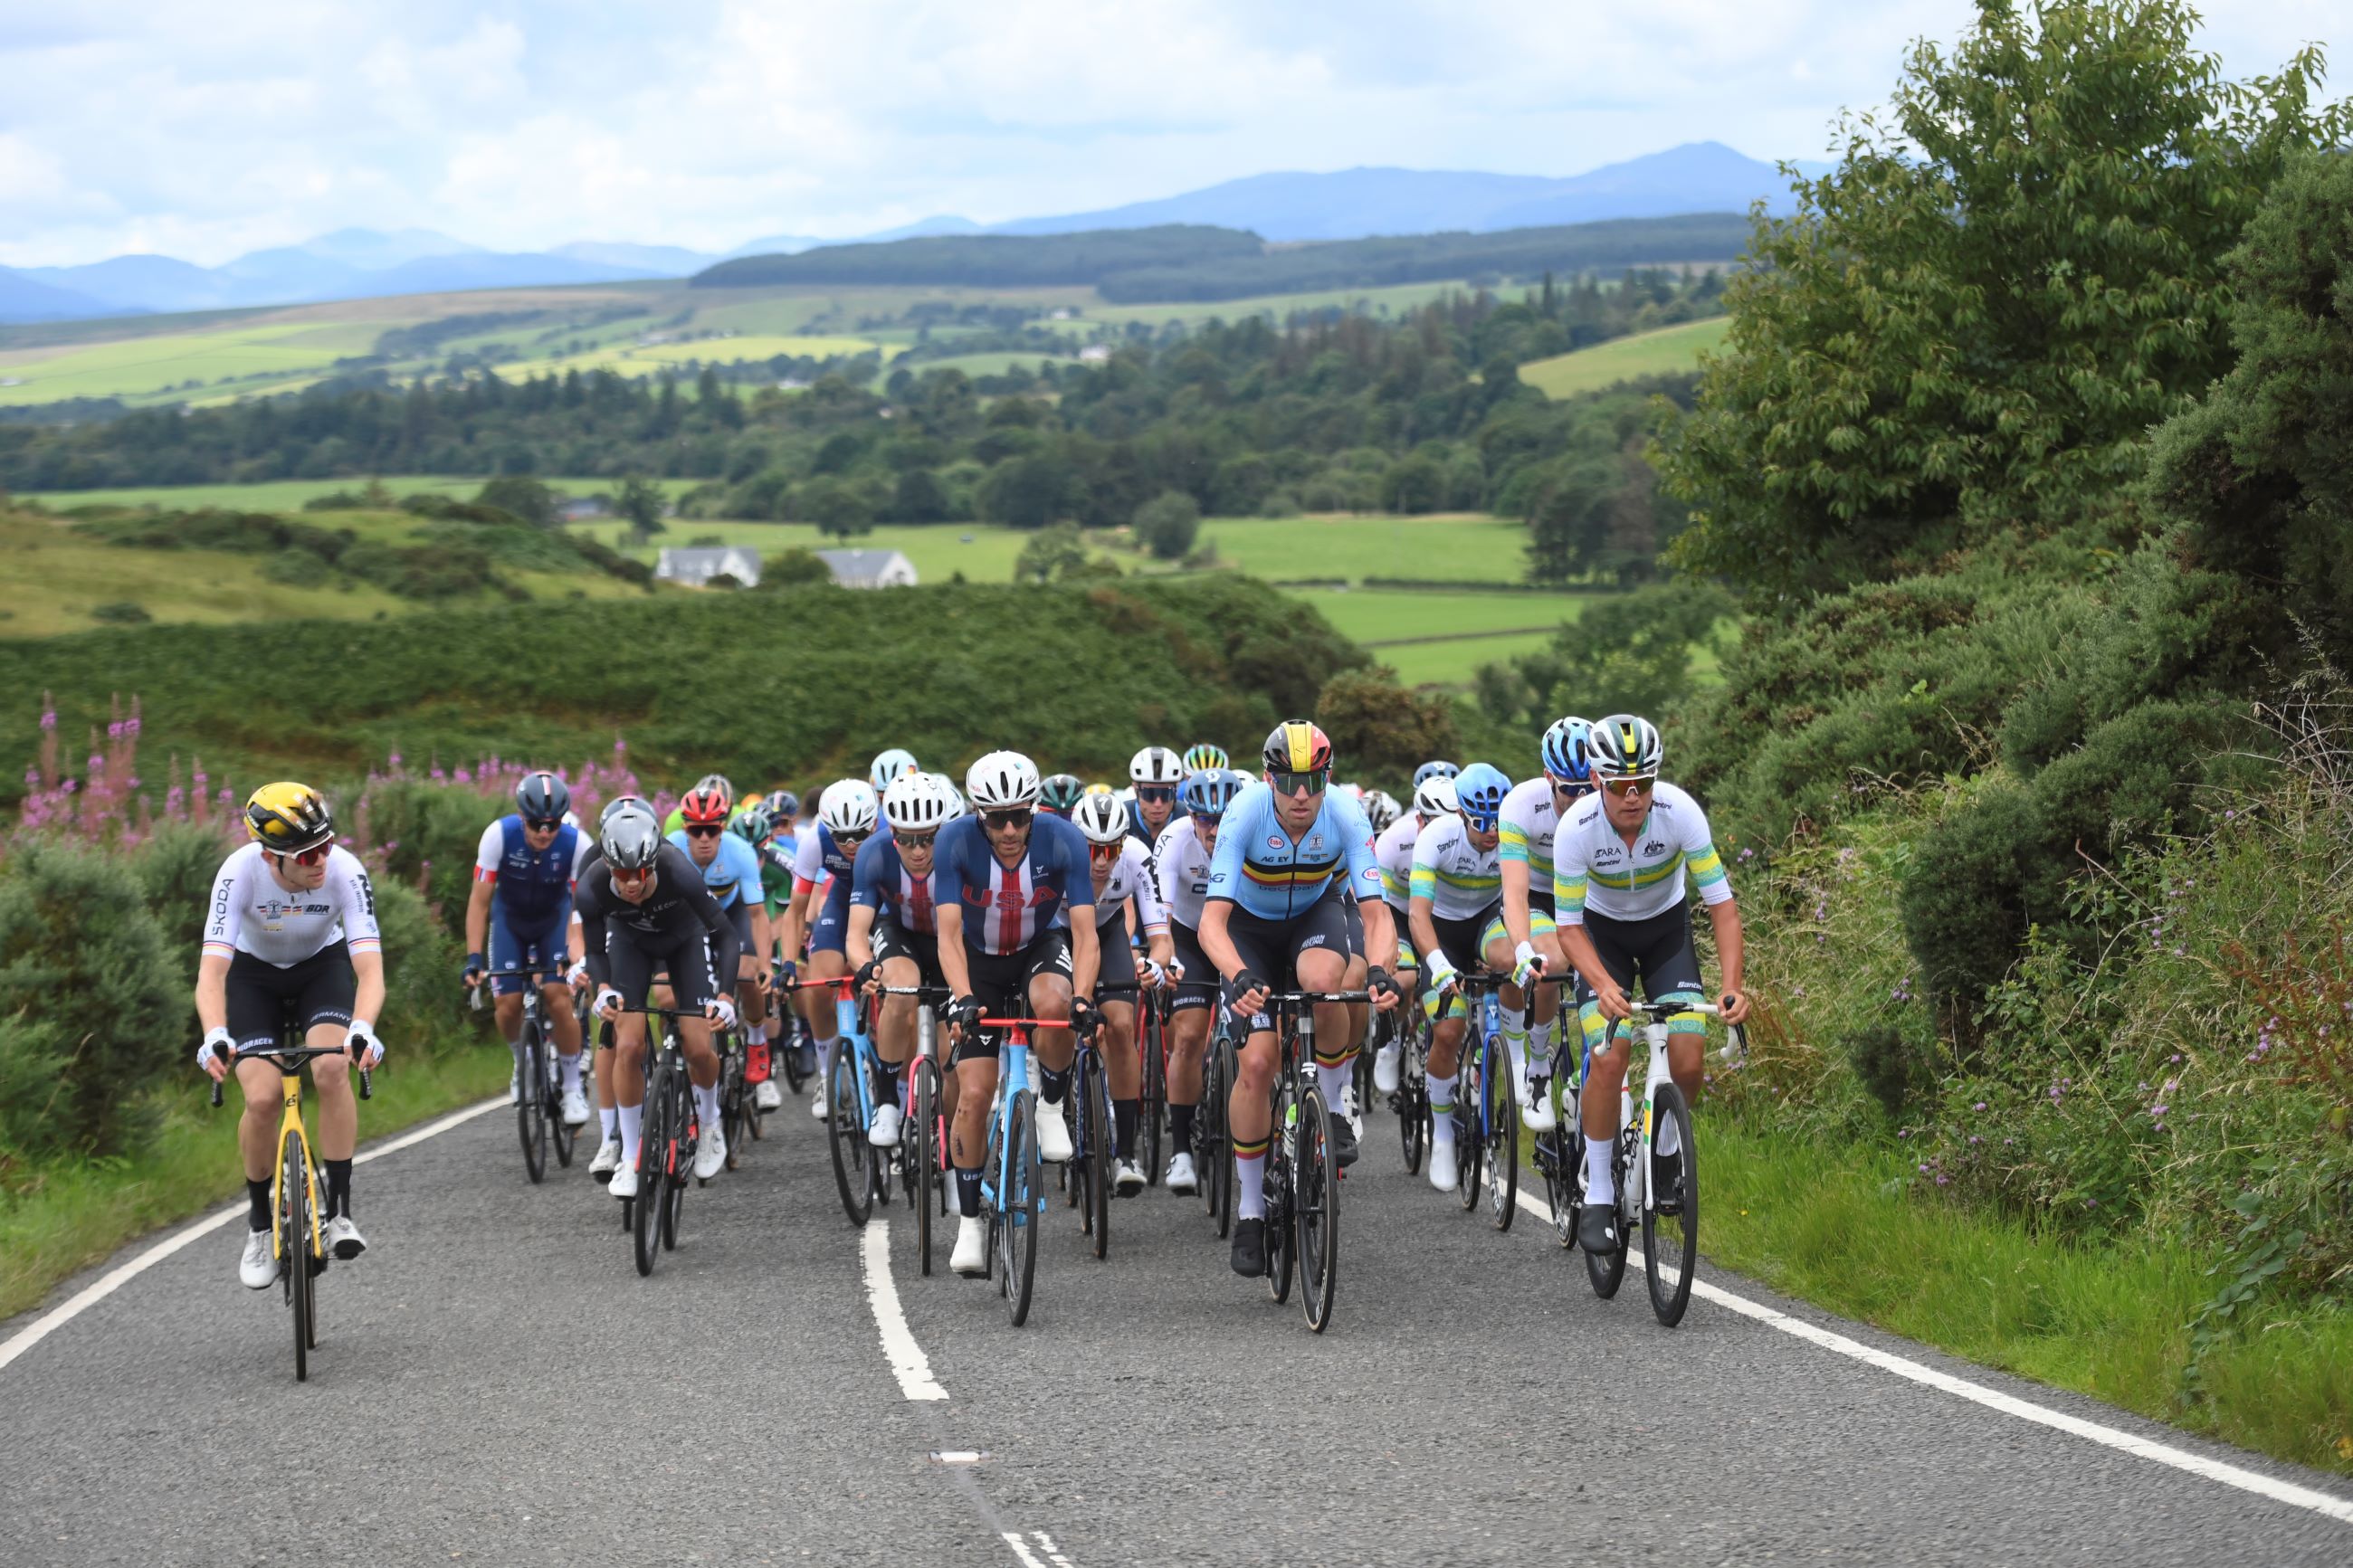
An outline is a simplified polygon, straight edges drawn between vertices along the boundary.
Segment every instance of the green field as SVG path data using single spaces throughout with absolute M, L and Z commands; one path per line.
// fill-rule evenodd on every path
M 40 492 L 26 497 L 59 510 L 88 506 L 123 507 L 153 506 L 160 510 L 191 510 L 206 507 L 281 512 L 296 511 L 309 500 L 333 493 L 359 491 L 368 480 L 345 479 L 322 480 L 276 480 L 246 484 L 157 487 Z M 468 500 L 483 486 L 480 478 L 387 477 L 380 481 L 396 497 L 429 492 Z M 543 483 L 573 496 L 610 491 L 618 481 L 608 479 L 543 476 Z M 673 498 L 703 481 L 691 479 L 660 479 L 653 481 Z
M 1215 519 L 1203 522 L 1200 540 L 1215 546 L 1221 560 L 1254 575 L 1272 580 L 1338 579 L 1356 583 L 1368 576 L 1480 582 L 1516 582 L 1523 576 L 1525 528 L 1519 522 L 1482 514 L 1439 514 L 1411 517 L 1345 513 L 1283 519 Z
M 1729 317 L 1718 317 L 1611 341 L 1566 354 L 1521 365 L 1520 378 L 1555 400 L 1600 389 L 1637 378 L 1695 370 L 1700 353 L 1720 347 L 1729 328 Z
M 888 352 L 882 342 L 869 337 L 751 333 L 640 346 L 632 339 L 594 351 L 529 362 L 533 374 L 558 374 L 607 369 L 625 377 L 640 377 L 678 371 L 690 361 L 713 364 L 767 360 L 779 355 L 820 359 L 852 356 L 871 352 Z
M 229 377 L 248 389 L 270 386 L 302 374 L 322 372 L 337 357 L 364 353 L 388 321 L 354 321 L 324 325 L 281 322 L 142 337 L 83 346 L 0 353 L 0 405 L 19 405 L 80 397 L 152 395 L 195 380 L 213 384 Z

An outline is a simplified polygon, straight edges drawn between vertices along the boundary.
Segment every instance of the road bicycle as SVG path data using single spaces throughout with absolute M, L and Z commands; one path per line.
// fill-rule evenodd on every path
M 1284 992 L 1271 994 L 1266 1005 L 1277 1029 L 1280 1056 L 1272 1093 L 1272 1134 L 1268 1146 L 1263 1184 L 1268 1289 L 1276 1303 L 1288 1300 L 1295 1269 L 1299 1277 L 1303 1314 L 1312 1331 L 1320 1333 L 1328 1326 L 1336 1292 L 1340 1170 L 1331 1139 L 1329 1107 L 1314 1071 L 1315 1005 L 1367 1003 L 1370 991 Z
M 1388 1096 L 1388 1104 L 1398 1118 L 1405 1167 L 1409 1174 L 1419 1173 L 1431 1137 L 1431 1115 L 1427 1088 L 1428 1017 L 1419 993 L 1409 990 L 1401 1005 L 1382 1016 L 1390 1019 L 1400 1047 L 1398 1088 Z
M 811 1076 L 815 1040 L 806 1019 L 784 1003 L 783 993 L 798 988 L 785 979 L 782 961 L 771 961 L 771 991 L 784 1017 L 785 1027 L 771 1051 L 771 1073 L 781 1068 L 789 1091 L 797 1097 Z
M 630 1234 L 637 1273 L 649 1277 L 661 1251 L 676 1249 L 683 1192 L 691 1173 L 702 1129 L 693 1104 L 692 1088 L 676 1024 L 681 1017 L 702 1018 L 701 1010 L 648 1007 L 620 1009 L 659 1022 L 659 1044 L 646 1068 L 638 1164 L 638 1191 L 636 1197 L 623 1200 L 623 1228 Z
M 1072 1142 L 1072 1156 L 1062 1164 L 1060 1179 L 1070 1203 L 1081 1210 L 1082 1233 L 1092 1237 L 1093 1254 L 1099 1261 L 1107 1256 L 1110 1226 L 1112 1186 L 1115 1159 L 1115 1117 L 1104 1059 L 1095 1039 L 1079 1034 L 1072 1065 L 1071 1088 L 1065 1108 Z M 1139 992 L 1134 982 L 1098 986 L 1098 998 Z
M 1503 1034 L 1498 992 L 1508 977 L 1485 972 L 1459 974 L 1452 985 L 1463 997 L 1470 1020 L 1459 1065 L 1453 1116 L 1458 1160 L 1458 1194 L 1464 1212 L 1475 1210 L 1483 1191 L 1493 1227 L 1500 1231 L 1509 1230 L 1516 1207 L 1519 1120 L 1513 1064 Z
M 881 994 L 913 996 L 916 1000 L 916 1047 L 904 1079 L 904 1118 L 898 1153 L 903 1189 L 915 1219 L 916 1247 L 921 1274 L 932 1273 L 932 1237 L 935 1222 L 945 1219 L 951 1183 L 947 1121 L 942 1110 L 942 1076 L 935 1052 L 937 1006 L 953 997 L 945 985 L 921 984 L 910 987 L 882 986 Z
M 1195 1125 L 1195 1158 L 1201 1195 L 1218 1238 L 1228 1237 L 1235 1214 L 1236 1183 L 1227 1124 L 1229 1094 L 1238 1074 L 1238 1047 L 1232 1036 L 1229 1010 L 1218 1000 L 1212 1005 L 1214 1023 L 1204 1050 L 1201 1096 Z
M 831 988 L 835 994 L 837 1034 L 831 1066 L 818 1092 L 823 1093 L 831 1163 L 843 1211 L 854 1227 L 866 1225 L 878 1200 L 887 1206 L 891 1198 L 890 1163 L 868 1138 L 878 1100 L 873 1075 L 879 1061 L 856 991 L 854 976 L 805 979 L 787 987 L 796 990 Z
M 316 1285 L 331 1259 L 323 1245 L 321 1184 L 301 1112 L 301 1068 L 306 1060 L 344 1053 L 346 1047 L 314 1047 L 298 1044 L 304 1033 L 290 1008 L 281 1021 L 279 1046 L 264 1051 L 229 1054 L 231 1065 L 242 1055 L 269 1057 L 281 1075 L 281 1109 L 270 1199 L 272 1254 L 278 1263 L 282 1291 L 292 1319 L 297 1382 L 307 1381 L 309 1352 L 318 1347 Z M 364 1069 L 358 1073 L 360 1099 L 372 1098 L 372 1074 Z M 211 1105 L 223 1105 L 223 1084 L 216 1080 L 211 1086 Z M 303 1266 L 293 1264 L 298 1253 Z
M 472 1007 L 481 1009 L 490 980 L 521 976 L 526 981 L 522 995 L 522 1017 L 519 1041 L 517 1123 L 528 1179 L 533 1185 L 543 1182 L 551 1141 L 560 1167 L 570 1168 L 578 1131 L 562 1116 L 560 1068 L 543 1016 L 538 979 L 559 980 L 562 973 L 555 967 L 525 965 L 487 971 L 472 991 Z
M 1029 1032 L 1036 1028 L 1069 1026 L 1068 1020 L 1044 1020 L 1024 1017 L 983 1017 L 980 1028 L 1000 1031 L 997 1091 L 990 1114 L 988 1139 L 983 1166 L 983 1196 L 989 1221 L 990 1268 L 996 1274 L 1013 1327 L 1025 1324 L 1032 1298 L 1039 1232 L 1044 1222 L 1046 1186 L 1035 1129 L 1039 1100 L 1029 1086 Z
M 1573 975 L 1544 977 L 1535 984 L 1561 986 L 1563 993 L 1549 1081 L 1558 1090 L 1559 1112 L 1554 1127 L 1533 1137 L 1530 1147 L 1530 1163 L 1544 1180 L 1550 1217 L 1560 1246 L 1568 1249 L 1577 1247 L 1577 1220 L 1585 1190 L 1585 1142 L 1579 1112 L 1579 1095 L 1586 1057 L 1576 999 L 1578 980 Z
M 1141 1058 L 1141 1069 L 1138 1130 L 1144 1170 L 1148 1186 L 1158 1186 L 1165 1178 L 1163 1153 L 1167 1110 L 1166 1029 L 1172 986 L 1163 986 L 1140 998 L 1137 1012 L 1137 1045 Z

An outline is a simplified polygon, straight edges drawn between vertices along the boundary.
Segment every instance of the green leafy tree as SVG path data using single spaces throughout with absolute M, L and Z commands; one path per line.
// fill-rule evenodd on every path
M 667 530 L 663 518 L 665 499 L 659 485 L 644 475 L 634 474 L 625 477 L 615 495 L 615 508 L 628 521 L 629 532 L 639 543 Z
M 1684 581 L 1597 600 L 1577 620 L 1564 625 L 1547 647 L 1513 662 L 1510 671 L 1481 672 L 1475 687 L 1481 704 L 1499 719 L 1521 713 L 1540 723 L 1570 712 L 1594 719 L 1616 711 L 1638 712 L 1662 721 L 1690 698 L 1695 689 L 1694 658 L 1714 645 L 1717 624 L 1736 608 L 1730 595 L 1714 584 Z
M 1041 530 L 1025 543 L 1014 568 L 1015 582 L 1039 583 L 1069 578 L 1085 568 L 1087 554 L 1079 529 L 1073 524 L 1060 524 Z
M 2349 126 L 2344 105 L 2316 107 L 2323 59 L 2308 47 L 2274 76 L 2235 83 L 2191 43 L 2197 16 L 2178 0 L 2014 5 L 1982 0 L 1977 26 L 1950 51 L 1925 40 L 1912 48 L 1887 121 L 1868 114 L 1842 124 L 1843 159 L 1820 180 L 1795 180 L 1799 210 L 1785 220 L 1757 216 L 1748 268 L 1725 291 L 1733 320 L 1725 348 L 1706 368 L 1697 410 L 1665 435 L 1667 484 L 1696 511 L 1677 559 L 1768 595 L 1814 591 L 1900 569 L 1955 543 L 2020 526 L 2039 531 L 2118 507 L 2148 426 L 2178 412 L 2229 364 L 2223 257 L 2292 153 L 2342 142 Z
M 1326 680 L 1315 701 L 1315 718 L 1333 743 L 1335 763 L 1345 774 L 1366 773 L 1408 773 L 1427 758 L 1454 755 L 1460 742 L 1451 706 L 1442 696 L 1419 694 L 1402 687 L 1393 667 L 1375 666 L 1338 672 Z
M 854 486 L 828 477 L 813 479 L 799 494 L 797 509 L 823 535 L 845 539 L 871 531 L 873 518 L 871 505 Z
M 1188 492 L 1172 489 L 1165 490 L 1136 510 L 1133 523 L 1134 534 L 1156 557 L 1165 560 L 1182 559 L 1191 549 L 1199 531 L 1200 507 Z
M 795 548 L 771 553 L 765 558 L 756 591 L 772 591 L 798 586 L 832 584 L 835 580 L 830 568 L 814 552 L 805 549 Z
M 475 498 L 475 505 L 498 509 L 533 527 L 551 528 L 560 521 L 554 492 L 541 481 L 522 476 L 510 475 L 494 478 L 484 484 Z

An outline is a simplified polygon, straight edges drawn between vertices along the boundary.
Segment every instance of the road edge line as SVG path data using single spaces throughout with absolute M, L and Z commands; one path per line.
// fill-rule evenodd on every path
M 862 1228 L 860 1253 L 868 1300 L 885 1356 L 906 1400 L 915 1402 L 948 1400 L 948 1392 L 934 1378 L 929 1363 L 907 1323 L 890 1266 L 887 1219 L 876 1219 Z

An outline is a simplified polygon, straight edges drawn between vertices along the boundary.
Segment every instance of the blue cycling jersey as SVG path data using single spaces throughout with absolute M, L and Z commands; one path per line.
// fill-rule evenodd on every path
M 535 929 L 548 922 L 568 922 L 576 866 L 585 847 L 579 829 L 569 822 L 559 827 L 548 849 L 533 851 L 528 845 L 521 815 L 510 814 L 487 827 L 478 847 L 475 879 L 493 883 L 493 911 L 522 928 Z
M 928 934 L 935 931 L 937 860 L 934 876 L 919 878 L 907 869 L 887 827 L 861 846 L 855 859 L 850 901 L 887 913 L 906 931 Z
M 761 902 L 763 883 L 759 852 L 747 841 L 733 833 L 723 833 L 719 838 L 719 851 L 710 864 L 702 868 L 705 885 L 723 909 L 740 901 Z M 669 841 L 691 858 L 689 837 L 683 829 L 669 835 Z
M 1358 804 L 1327 789 L 1317 816 L 1295 839 L 1279 821 L 1272 787 L 1258 781 L 1238 793 L 1223 817 L 1210 867 L 1208 898 L 1239 905 L 1245 912 L 1269 921 L 1286 921 L 1307 912 L 1337 879 L 1363 902 L 1381 898 L 1382 885 L 1370 825 Z
M 938 831 L 934 885 L 943 899 L 953 898 L 962 906 L 966 946 L 995 956 L 1020 952 L 1053 924 L 1057 912 L 1065 907 L 1092 909 L 1094 895 L 1086 838 L 1073 824 L 1040 811 L 1034 816 L 1028 846 L 1020 860 L 1009 868 L 997 859 L 977 816 L 958 817 Z

